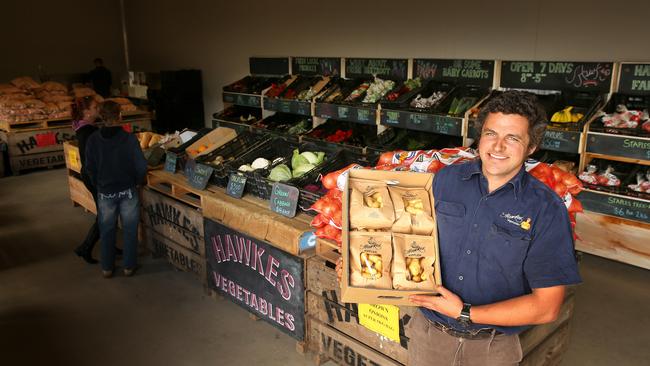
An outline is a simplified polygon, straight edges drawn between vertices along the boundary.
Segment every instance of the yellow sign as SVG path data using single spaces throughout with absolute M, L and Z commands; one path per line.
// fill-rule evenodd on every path
M 360 304 L 358 306 L 359 323 L 370 330 L 380 334 L 393 341 L 400 342 L 399 331 L 399 307 L 392 305 Z
M 78 153 L 77 150 L 72 150 L 72 149 L 68 151 L 68 158 L 71 168 L 78 170 L 80 170 L 81 166 Z

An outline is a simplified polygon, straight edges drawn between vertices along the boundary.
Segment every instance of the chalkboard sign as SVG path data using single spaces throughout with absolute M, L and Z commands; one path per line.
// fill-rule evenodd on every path
M 414 59 L 413 68 L 413 77 L 421 77 L 419 78 L 466 85 L 474 85 L 486 87 L 490 87 L 493 85 L 494 73 L 494 61 L 486 60 L 462 60 L 440 59 Z
M 439 115 L 433 115 L 433 119 L 432 132 L 454 136 L 462 136 L 462 118 L 458 118 Z
M 311 76 L 315 75 L 334 76 L 341 76 L 341 58 L 332 58 L 310 57 L 292 57 L 292 74 L 297 75 L 302 75 Z
M 208 219 L 204 219 L 204 227 L 207 267 L 207 279 L 209 287 L 217 291 L 239 306 L 269 323 L 281 331 L 300 341 L 305 338 L 305 285 L 303 280 L 305 272 L 303 259 L 289 254 L 262 240 L 256 239 Z M 242 323 L 243 329 L 247 325 Z
M 261 108 L 262 104 L 261 96 L 245 94 L 233 93 L 227 92 L 223 92 L 223 100 L 225 103 L 229 103 L 237 105 L 257 108 Z
M 289 61 L 288 57 L 278 58 L 262 58 L 252 57 L 249 59 L 250 73 L 252 75 L 260 75 L 279 76 L 283 76 L 289 74 Z
M 613 135 L 601 133 L 589 133 L 586 144 L 587 152 L 643 160 L 650 160 L 650 138 L 636 138 L 629 136 Z
M 264 97 L 264 109 L 271 111 L 281 112 L 307 116 L 311 116 L 311 102 L 303 101 L 280 99 L 274 98 L 270 98 Z
M 407 80 L 408 62 L 406 59 L 390 59 L 368 58 L 348 58 L 345 60 L 346 64 L 346 70 L 345 72 L 346 78 L 353 78 L 377 76 L 381 78 L 386 78 L 394 80 Z
M 501 79 L 500 86 L 506 88 L 557 90 L 593 90 L 605 93 L 609 92 L 612 80 L 613 63 L 585 62 L 576 62 L 526 61 L 503 61 L 501 68 Z
M 191 175 L 188 177 L 188 181 L 191 186 L 197 189 L 203 190 L 205 189 L 212 174 L 214 169 L 212 167 L 198 163 L 197 163 L 194 168 Z
M 174 153 L 170 152 L 166 152 L 166 157 L 165 161 L 164 170 L 173 173 L 175 173 L 176 169 L 177 159 L 177 155 Z
M 581 203 L 585 210 L 641 222 L 650 223 L 650 202 L 643 200 L 639 200 L 631 198 L 603 193 L 598 193 L 588 190 L 584 190 L 576 197 Z
M 618 92 L 626 94 L 650 94 L 650 64 L 628 64 L 625 63 L 621 64 L 620 77 L 618 88 Z
M 243 195 L 247 179 L 247 177 L 243 175 L 236 173 L 232 173 L 234 174 L 230 174 L 229 179 L 226 190 L 227 194 L 235 198 L 241 198 Z
M 284 216 L 291 218 L 295 216 L 299 194 L 299 190 L 295 187 L 279 183 L 273 183 L 270 201 L 270 209 L 275 212 Z
M 582 133 L 574 131 L 562 131 L 550 129 L 546 129 L 543 140 L 540 147 L 540 149 L 579 154 L 579 145 Z
M 406 128 L 406 124 L 402 117 L 402 112 L 393 110 L 382 109 L 380 115 L 380 123 L 387 126 L 398 127 Z
M 333 104 L 321 103 L 316 103 L 315 112 L 316 116 L 327 119 L 338 119 L 338 106 Z
M 184 170 L 184 175 L 189 178 L 192 174 L 196 165 L 196 161 L 195 160 L 188 157 L 185 163 Z

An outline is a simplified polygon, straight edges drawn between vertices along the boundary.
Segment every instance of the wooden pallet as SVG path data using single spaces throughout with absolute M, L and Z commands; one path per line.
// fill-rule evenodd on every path
M 191 187 L 187 181 L 186 177 L 182 175 L 168 172 L 163 170 L 153 170 L 148 172 L 147 179 L 148 186 L 152 189 L 172 197 L 178 200 L 197 208 L 203 208 L 203 202 L 206 192 Z
M 71 118 L 67 118 L 50 119 L 36 120 L 30 121 L 18 122 L 0 121 L 0 129 L 9 132 L 17 132 L 25 130 L 42 129 L 46 129 L 62 127 L 67 127 L 71 126 L 72 122 Z

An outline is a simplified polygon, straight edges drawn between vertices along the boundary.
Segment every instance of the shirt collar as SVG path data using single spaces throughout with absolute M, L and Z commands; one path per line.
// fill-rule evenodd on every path
M 461 176 L 462 180 L 469 180 L 475 176 L 483 176 L 482 169 L 482 161 L 478 158 L 465 164 Z M 516 200 L 519 197 L 524 185 L 524 181 L 526 174 L 525 165 L 524 167 L 523 163 L 521 168 L 518 172 L 511 180 L 506 183 L 506 185 L 511 185 L 513 188 L 513 193 Z

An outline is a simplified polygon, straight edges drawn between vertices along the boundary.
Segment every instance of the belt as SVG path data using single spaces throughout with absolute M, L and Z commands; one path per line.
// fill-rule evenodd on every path
M 483 328 L 472 330 L 458 330 L 447 326 L 438 322 L 427 319 L 434 327 L 444 333 L 457 338 L 461 338 L 473 340 L 480 339 L 485 339 L 504 333 L 492 328 Z

